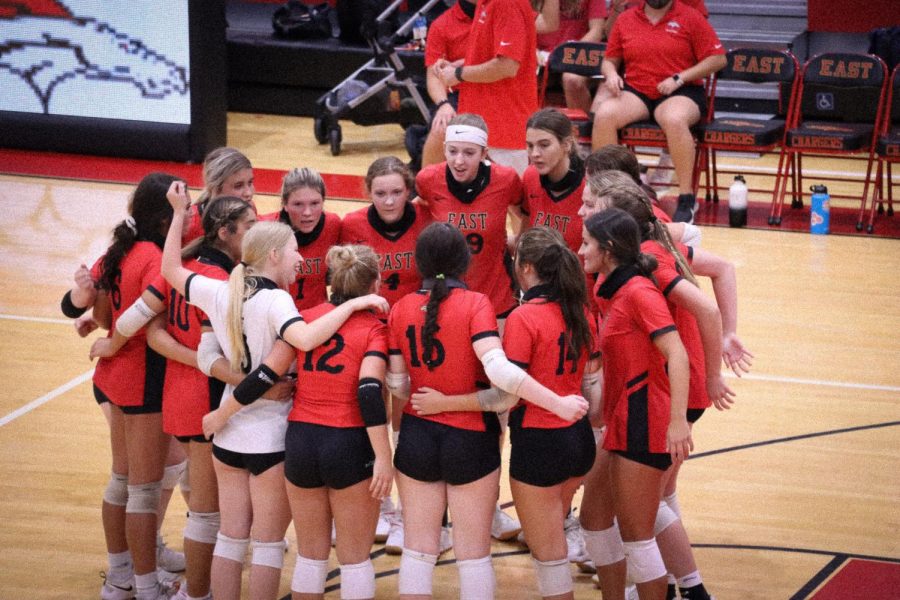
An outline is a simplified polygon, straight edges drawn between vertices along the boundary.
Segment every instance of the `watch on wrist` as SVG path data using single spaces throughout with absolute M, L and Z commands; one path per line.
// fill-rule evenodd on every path
M 460 82 L 464 81 L 462 74 L 463 66 L 457 66 L 454 73 L 455 78 Z
M 680 76 L 681 75 L 677 73 L 672 76 L 673 81 L 680 86 L 681 84 L 682 86 L 683 82 Z

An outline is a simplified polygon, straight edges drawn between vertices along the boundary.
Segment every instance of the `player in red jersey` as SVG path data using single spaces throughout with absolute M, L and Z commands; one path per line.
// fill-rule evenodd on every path
M 109 576 L 101 594 L 115 597 L 120 593 L 136 592 L 136 597 L 142 600 L 168 597 L 157 579 L 157 512 L 160 502 L 164 464 L 170 439 L 162 431 L 162 388 L 165 366 L 163 358 L 147 346 L 145 336 L 141 334 L 131 339 L 115 357 L 98 361 L 94 376 L 95 395 L 112 403 L 110 420 L 114 474 L 104 496 L 104 523 L 110 555 L 131 551 L 134 576 L 133 584 L 124 569 L 117 570 L 122 579 Z M 113 330 L 122 314 L 159 274 L 162 238 L 172 219 L 172 209 L 165 200 L 166 191 L 175 178 L 161 173 L 153 173 L 143 178 L 136 189 L 129 205 L 130 216 L 115 228 L 113 242 L 95 268 L 98 292 L 94 309 L 95 319 Z
M 292 169 L 283 178 L 281 196 L 282 209 L 278 212 L 260 216 L 260 221 L 277 220 L 291 226 L 294 231 L 303 260 L 297 279 L 289 289 L 299 311 L 321 304 L 327 300 L 325 254 L 340 240 L 341 220 L 337 214 L 323 211 L 326 191 L 323 179 L 316 170 L 305 167 Z
M 461 114 L 451 119 L 444 148 L 446 162 L 423 168 L 416 177 L 416 187 L 419 193 L 418 202 L 426 207 L 434 221 L 447 222 L 459 228 L 467 240 L 473 258 L 464 280 L 469 289 L 488 295 L 498 319 L 504 318 L 515 305 L 510 275 L 505 264 L 508 260 L 506 218 L 509 213 L 516 222 L 521 218 L 521 180 L 512 168 L 486 162 L 488 133 L 484 120 L 479 115 Z
M 603 418 L 607 428 L 597 462 L 585 482 L 581 517 L 586 544 L 595 561 L 604 597 L 623 597 L 626 567 L 642 598 L 665 598 L 667 573 L 654 537 L 660 488 L 666 468 L 687 458 L 693 446 L 686 417 L 689 374 L 688 359 L 663 296 L 649 279 L 656 265 L 653 257 L 641 253 L 638 226 L 626 212 L 609 208 L 585 220 L 581 252 L 586 270 L 600 273 L 604 280 L 597 292 L 600 312 L 600 344 L 603 366 Z
M 666 296 L 680 335 L 688 353 L 690 368 L 690 387 L 688 403 L 688 420 L 692 425 L 712 403 L 720 410 L 729 408 L 734 395 L 721 378 L 718 366 L 719 346 L 726 363 L 738 376 L 749 369 L 752 357 L 736 335 L 736 285 L 733 266 L 728 262 L 708 252 L 675 246 L 654 216 L 650 202 L 638 187 L 623 175 L 618 181 L 599 187 L 597 203 L 599 209 L 611 206 L 625 210 L 637 221 L 644 237 L 641 248 L 655 257 L 659 263 L 653 274 L 658 288 Z M 708 597 L 691 551 L 689 540 L 681 522 L 676 493 L 676 482 L 680 465 L 673 465 L 664 478 L 664 490 L 656 528 L 658 542 L 676 580 L 671 585 L 677 584 L 688 597 L 704 600 Z M 684 252 L 697 257 L 698 272 L 711 277 L 721 316 L 715 304 L 697 289 L 691 270 L 684 258 Z M 716 337 L 720 335 L 722 342 L 716 345 Z M 723 329 L 727 332 L 723 335 L 718 332 Z
M 587 413 L 587 402 L 576 396 L 560 396 L 541 385 L 509 361 L 503 352 L 492 306 L 484 295 L 467 290 L 461 280 L 471 260 L 468 245 L 459 229 L 448 223 L 434 223 L 423 231 L 416 246 L 416 261 L 423 278 L 423 289 L 400 300 L 393 306 L 389 320 L 390 344 L 390 371 L 386 382 L 393 393 L 405 401 L 411 390 L 435 390 L 461 399 L 464 405 L 453 407 L 456 412 L 443 411 L 421 415 L 414 401 L 403 406 L 403 424 L 394 459 L 407 530 L 399 574 L 400 598 L 430 596 L 433 569 L 438 556 L 441 521 L 445 505 L 449 505 L 454 522 L 454 548 L 460 575 L 460 596 L 467 598 L 492 598 L 494 584 L 490 555 L 491 525 L 498 493 L 500 457 L 498 442 L 499 422 L 494 411 L 506 411 L 518 395 L 569 420 L 577 420 Z M 511 396 L 490 387 L 491 381 Z
M 592 142 L 594 148 L 618 142 L 618 130 L 633 122 L 651 117 L 663 128 L 678 180 L 679 192 L 678 207 L 672 220 L 692 223 L 695 206 L 692 184 L 694 161 L 694 141 L 689 128 L 697 123 L 706 111 L 706 96 L 701 80 L 725 66 L 725 50 L 711 26 L 697 10 L 682 4 L 681 0 L 647 0 L 639 7 L 627 10 L 618 18 L 611 32 L 601 70 L 606 79 L 596 100 Z M 617 72 L 624 63 L 624 78 Z
M 221 196 L 235 196 L 249 203 L 256 210 L 253 198 L 255 192 L 252 166 L 248 158 L 237 149 L 229 147 L 221 147 L 210 151 L 204 159 L 203 168 L 204 188 L 190 211 L 189 224 L 183 240 L 185 244 L 204 235 L 202 217 L 209 200 Z
M 416 239 L 431 220 L 426 210 L 410 201 L 413 190 L 414 180 L 407 166 L 396 157 L 386 156 L 375 160 L 369 167 L 365 180 L 366 190 L 372 202 L 370 206 L 351 212 L 343 217 L 340 244 L 361 244 L 371 246 L 379 256 L 382 281 L 380 293 L 391 304 L 405 295 L 420 288 L 421 281 L 414 259 Z
M 515 168 L 520 175 L 528 165 L 525 151 L 524 126 L 529 116 L 537 109 L 536 36 L 535 15 L 528 0 L 479 0 L 467 44 L 467 50 L 463 65 L 455 64 L 445 59 L 440 60 L 432 67 L 445 86 L 460 90 L 459 112 L 481 114 L 491 130 L 491 156 L 494 161 Z
M 184 446 L 190 462 L 189 472 L 191 493 L 188 502 L 189 511 L 184 540 L 187 569 L 185 592 L 198 599 L 209 595 L 211 559 L 219 525 L 217 485 L 212 462 L 211 446 L 202 431 L 202 417 L 219 404 L 226 383 L 206 376 L 198 367 L 198 348 L 201 338 L 201 327 L 206 320 L 201 311 L 188 305 L 183 296 L 158 275 L 137 301 L 124 312 L 112 337 L 97 340 L 91 348 L 91 357 L 111 357 L 128 339 L 128 333 L 136 332 L 149 323 L 146 332 L 148 344 L 167 359 L 165 383 L 163 389 L 163 430 L 177 438 Z M 242 199 L 225 196 L 210 201 L 204 213 L 204 236 L 191 243 L 182 254 L 187 268 L 194 272 L 224 281 L 241 255 L 241 243 L 245 233 L 256 221 L 255 210 Z M 244 378 L 235 374 L 233 384 Z

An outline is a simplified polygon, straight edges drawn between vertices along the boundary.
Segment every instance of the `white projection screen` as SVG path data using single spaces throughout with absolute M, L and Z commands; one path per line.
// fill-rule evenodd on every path
M 199 161 L 211 148 L 225 144 L 226 81 L 224 0 L 0 0 L 0 146 L 161 159 Z

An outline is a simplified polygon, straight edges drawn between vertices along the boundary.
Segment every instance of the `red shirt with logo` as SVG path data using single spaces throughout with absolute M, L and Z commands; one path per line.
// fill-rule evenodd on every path
M 426 43 L 424 60 L 426 68 L 432 66 L 441 58 L 454 62 L 465 57 L 467 46 L 467 40 L 471 28 L 472 20 L 462 10 L 457 2 L 432 22 L 428 29 Z
M 384 223 L 378 215 L 374 205 L 357 210 L 344 216 L 341 231 L 340 244 L 364 244 L 370 246 L 378 255 L 382 281 L 379 292 L 391 305 L 407 294 L 418 290 L 421 285 L 421 279 L 416 269 L 414 256 L 416 241 L 419 235 L 431 221 L 427 211 L 415 204 L 408 202 L 404 214 L 398 222 L 390 225 Z
M 460 83 L 459 112 L 481 114 L 488 126 L 490 147 L 503 149 L 524 150 L 526 146 L 525 136 L 527 119 L 538 109 L 536 65 L 536 36 L 534 12 L 528 0 L 479 0 L 471 30 L 465 60 L 466 65 L 479 65 L 500 56 L 515 60 L 519 66 L 515 76 L 490 83 Z
M 680 0 L 675 0 L 669 10 L 656 25 L 652 24 L 647 17 L 642 6 L 625 11 L 618 17 L 610 34 L 605 57 L 623 59 L 626 83 L 651 99 L 659 99 L 661 95 L 656 88 L 661 81 L 695 65 L 709 56 L 724 55 L 726 51 L 715 32 L 703 15 Z M 702 82 L 685 82 L 690 85 L 702 85 Z
M 365 427 L 358 403 L 359 372 L 364 358 L 372 356 L 387 361 L 387 329 L 383 322 L 369 311 L 357 311 L 324 344 L 308 352 L 297 351 L 298 384 L 295 391 L 293 408 L 288 416 L 289 420 L 342 428 Z M 303 321 L 310 322 L 334 310 L 335 306 L 329 302 L 302 312 Z
M 481 166 L 476 182 L 482 176 L 487 178 L 486 187 L 471 200 L 464 200 L 453 194 L 449 181 L 452 177 L 445 162 L 424 167 L 416 176 L 416 187 L 433 220 L 439 222 L 447 222 L 457 227 L 466 238 L 472 255 L 470 265 L 464 280 L 470 290 L 482 293 L 488 296 L 497 315 L 503 315 L 515 306 L 510 276 L 504 263 L 507 253 L 507 240 L 506 219 L 509 206 L 521 203 L 521 182 L 515 169 L 495 164 Z

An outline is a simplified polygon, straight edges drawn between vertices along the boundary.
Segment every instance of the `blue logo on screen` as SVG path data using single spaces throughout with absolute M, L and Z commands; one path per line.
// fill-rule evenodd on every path
M 817 93 L 815 97 L 817 109 L 821 111 L 833 111 L 835 108 L 834 96 L 833 93 Z

